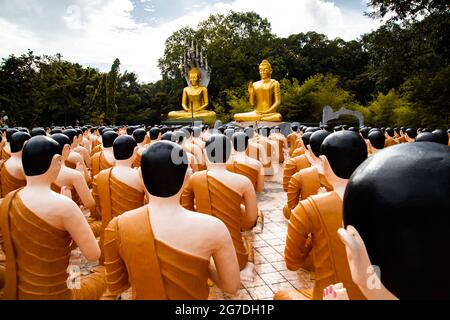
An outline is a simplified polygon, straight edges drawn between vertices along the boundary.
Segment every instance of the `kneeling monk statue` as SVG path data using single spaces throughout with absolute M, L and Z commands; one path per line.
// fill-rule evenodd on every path
M 26 187 L 10 193 L 2 202 L 0 208 L 0 225 L 3 238 L 3 245 L 6 258 L 6 266 L 5 289 L 3 299 L 8 300 L 34 300 L 97 299 L 101 297 L 106 287 L 103 267 L 97 267 L 93 274 L 81 278 L 79 283 L 70 283 L 67 272 L 69 265 L 72 244 L 74 240 L 87 260 L 96 261 L 100 255 L 100 249 L 88 223 L 79 207 L 71 199 L 52 191 L 50 184 L 56 180 L 60 170 L 62 149 L 56 141 L 48 137 L 37 136 L 30 139 L 23 149 L 23 166 L 27 182 Z
M 168 114 L 169 119 L 188 119 L 192 117 L 201 119 L 208 123 L 211 123 L 215 121 L 216 114 L 215 112 L 206 110 L 209 105 L 208 93 L 207 88 L 200 85 L 201 75 L 200 70 L 196 68 L 192 68 L 189 72 L 189 78 L 190 86 L 183 88 L 182 105 L 183 111 L 173 111 Z
M 149 205 L 125 213 L 113 219 L 105 230 L 105 242 L 104 246 L 108 291 L 117 295 L 131 287 L 133 299 L 144 300 L 190 300 L 197 299 L 206 300 L 209 295 L 208 278 L 212 279 L 223 291 L 233 294 L 238 290 L 240 283 L 238 262 L 234 249 L 232 239 L 224 223 L 214 217 L 186 210 L 180 204 L 181 193 L 189 181 L 191 172 L 188 168 L 186 152 L 177 144 L 167 141 L 161 141 L 153 144 L 143 152 L 141 163 L 141 172 L 145 187 L 149 195 Z
M 239 113 L 234 116 L 234 121 L 245 122 L 259 121 L 274 122 L 282 122 L 282 115 L 276 112 L 281 103 L 280 85 L 278 81 L 271 79 L 272 71 L 271 65 L 268 60 L 263 60 L 259 67 L 261 81 L 254 83 L 250 82 L 248 87 L 250 102 L 251 106 L 255 106 L 255 111 L 244 113 Z

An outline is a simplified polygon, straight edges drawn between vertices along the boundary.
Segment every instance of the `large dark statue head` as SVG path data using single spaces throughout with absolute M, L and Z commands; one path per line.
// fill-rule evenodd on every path
M 321 131 L 317 131 L 312 134 L 309 140 L 309 144 L 310 146 L 312 151 L 317 158 L 321 155 L 320 150 L 322 144 L 326 137 L 328 137 L 331 133 L 327 131 L 323 130 L 319 130 Z
M 131 137 L 127 135 L 123 135 L 125 136 L 120 136 L 116 138 L 113 144 L 113 148 L 114 158 L 117 160 L 126 160 L 130 159 L 133 155 L 136 147 L 137 147 L 137 142 Z
M 128 126 L 126 129 L 127 135 L 132 136 L 130 135 L 134 135 L 133 134 L 136 129 L 136 127 L 132 126 Z
M 437 136 L 430 132 L 422 132 L 417 136 L 415 141 L 418 142 L 438 142 L 438 140 Z
M 296 125 L 292 125 L 291 128 L 292 131 L 294 132 L 298 132 L 299 127 Z
M 386 128 L 385 131 L 389 136 L 389 137 L 393 138 L 394 136 L 394 129 L 390 128 Z
M 51 135 L 56 134 L 63 134 L 63 130 L 60 128 L 53 128 L 50 133 Z
M 7 129 L 6 132 L 6 138 L 7 142 L 10 142 L 11 140 L 12 135 L 16 133 L 17 132 L 19 132 L 19 130 L 15 129 Z
M 28 133 L 21 132 L 17 132 L 13 134 L 11 138 L 10 145 L 11 153 L 16 153 L 22 151 L 24 145 L 26 141 L 27 141 L 32 138 L 31 137 Z
M 160 136 L 160 134 L 163 134 L 167 132 L 167 131 L 163 133 L 162 132 L 159 128 L 155 127 L 154 127 L 150 129 L 149 133 L 151 141 L 153 141 L 157 140 Z
M 30 133 L 31 137 L 42 135 L 42 136 L 46 136 L 46 132 L 45 129 L 41 128 L 33 128 Z
M 142 176 L 146 189 L 152 196 L 164 198 L 169 198 L 179 193 L 183 185 L 188 165 L 188 161 L 186 153 L 180 146 L 174 143 L 166 141 L 161 141 L 153 144 L 143 152 L 141 162 L 141 168 Z
M 312 136 L 313 132 L 307 132 L 303 134 L 302 137 L 303 145 L 304 143 L 305 147 L 310 144 L 310 137 Z
M 67 136 L 61 133 L 57 133 L 52 135 L 51 134 L 51 138 L 55 140 L 60 146 L 62 150 L 65 146 L 66 145 L 71 145 L 70 140 Z
M 22 158 L 22 162 L 24 170 L 26 176 L 38 176 L 46 173 L 50 167 L 53 159 L 55 155 L 62 155 L 62 149 L 58 143 L 50 137 L 42 136 L 37 136 L 30 139 L 25 145 L 23 149 Z
M 238 132 L 234 134 L 233 133 L 232 140 L 234 149 L 238 152 L 244 152 L 247 150 L 248 146 L 249 137 L 244 133 L 242 132 Z
M 134 131 L 132 135 L 134 139 L 137 143 L 143 143 L 145 139 L 147 133 L 146 132 L 144 129 L 138 129 Z
M 367 159 L 367 147 L 363 138 L 358 134 L 352 131 L 339 131 L 328 136 L 323 142 L 321 148 L 321 154 L 326 156 L 334 173 L 340 178 L 345 179 L 349 179 L 352 174 L 359 165 Z
M 175 142 L 175 138 L 173 133 L 171 132 L 167 132 L 165 133 L 161 136 L 161 140 L 164 141 L 168 141 Z
M 417 136 L 417 130 L 413 128 L 407 128 L 405 132 L 408 137 L 412 139 L 415 139 Z
M 113 147 L 113 142 L 114 144 L 115 139 L 117 139 L 118 135 L 116 132 L 112 131 L 107 131 L 102 134 L 102 143 L 104 148 L 109 148 Z
M 369 129 L 370 128 L 365 127 L 360 129 L 360 133 L 363 138 L 367 140 L 368 139 Z
M 231 142 L 229 138 L 224 135 L 216 134 L 212 134 L 214 135 L 210 136 L 206 143 L 206 150 L 207 156 L 210 162 L 219 164 L 227 162 L 231 154 Z
M 372 131 L 368 136 L 370 142 L 372 146 L 376 149 L 384 149 L 386 137 L 382 133 L 381 131 Z
M 435 136 L 436 138 L 436 142 L 441 144 L 448 145 L 449 140 L 449 136 L 448 135 L 444 130 L 438 129 L 432 132 Z
M 68 129 L 63 132 L 63 134 L 65 134 L 70 139 L 71 143 L 72 144 L 73 144 L 78 136 L 78 134 L 76 130 L 72 129 Z
M 420 142 L 404 144 L 378 152 L 360 166 L 349 181 L 344 198 L 344 225 L 353 225 L 358 231 L 363 239 L 372 263 L 381 269 L 381 283 L 399 299 L 450 299 L 450 276 L 446 275 L 450 267 L 450 149 L 446 146 L 434 143 Z

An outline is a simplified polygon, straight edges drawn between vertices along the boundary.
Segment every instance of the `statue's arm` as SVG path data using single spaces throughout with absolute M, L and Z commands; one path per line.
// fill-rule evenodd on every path
M 181 196 L 181 205 L 186 209 L 191 211 L 195 211 L 195 207 L 194 203 L 195 199 L 195 195 L 192 183 L 192 180 L 190 180 L 187 187 L 183 190 L 183 192 Z
M 312 230 L 311 222 L 304 208 L 301 203 L 293 210 L 289 221 L 285 252 L 285 258 L 286 264 L 289 270 L 295 271 L 302 267 L 307 257 L 310 250 L 310 246 L 308 246 L 308 238 Z
M 255 191 L 252 183 L 248 179 L 248 183 L 245 187 L 243 195 L 245 207 L 244 216 L 242 220 L 242 229 L 246 231 L 253 229 L 257 222 L 258 216 L 257 200 Z
M 205 86 L 202 90 L 203 100 L 203 104 L 197 111 L 205 110 L 209 105 L 209 102 L 208 91 L 206 87 Z
M 182 108 L 187 112 L 189 112 L 188 101 L 188 95 L 186 89 L 187 88 L 183 89 L 182 102 Z
M 273 113 L 277 111 L 277 109 L 281 104 L 281 92 L 280 85 L 278 81 L 276 81 L 274 82 L 273 91 L 274 101 L 273 105 L 264 113 Z
M 255 105 L 256 95 L 256 94 L 253 82 L 250 82 L 248 86 L 249 98 L 250 105 L 253 106 Z

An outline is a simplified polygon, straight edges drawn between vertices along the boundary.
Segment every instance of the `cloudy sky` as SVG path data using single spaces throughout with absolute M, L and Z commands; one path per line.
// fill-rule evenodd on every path
M 381 24 L 364 16 L 363 12 L 367 10 L 366 0 L 181 0 L 16 0 L 12 1 L 0 0 L 0 58 L 4 58 L 13 53 L 19 55 L 26 52 L 29 47 L 37 55 L 61 53 L 65 59 L 107 71 L 117 56 L 121 61 L 121 71 L 128 70 L 137 73 L 140 81 L 147 82 L 159 80 L 161 76 L 156 61 L 163 55 L 165 39 L 175 31 L 184 26 L 196 27 L 198 23 L 214 13 L 226 13 L 230 11 L 254 11 L 271 22 L 273 31 L 280 37 L 301 32 L 314 31 L 326 34 L 329 38 L 340 37 L 346 40 L 356 39 L 362 34 L 377 28 Z

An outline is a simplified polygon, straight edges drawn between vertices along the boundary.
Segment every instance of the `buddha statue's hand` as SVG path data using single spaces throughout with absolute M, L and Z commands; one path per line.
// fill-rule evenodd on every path
M 376 276 L 374 268 L 371 263 L 363 240 L 356 229 L 352 226 L 348 226 L 347 229 L 341 228 L 338 230 L 338 234 L 341 240 L 345 245 L 353 282 L 359 286 L 363 290 L 372 289 L 370 285 L 371 277 Z

